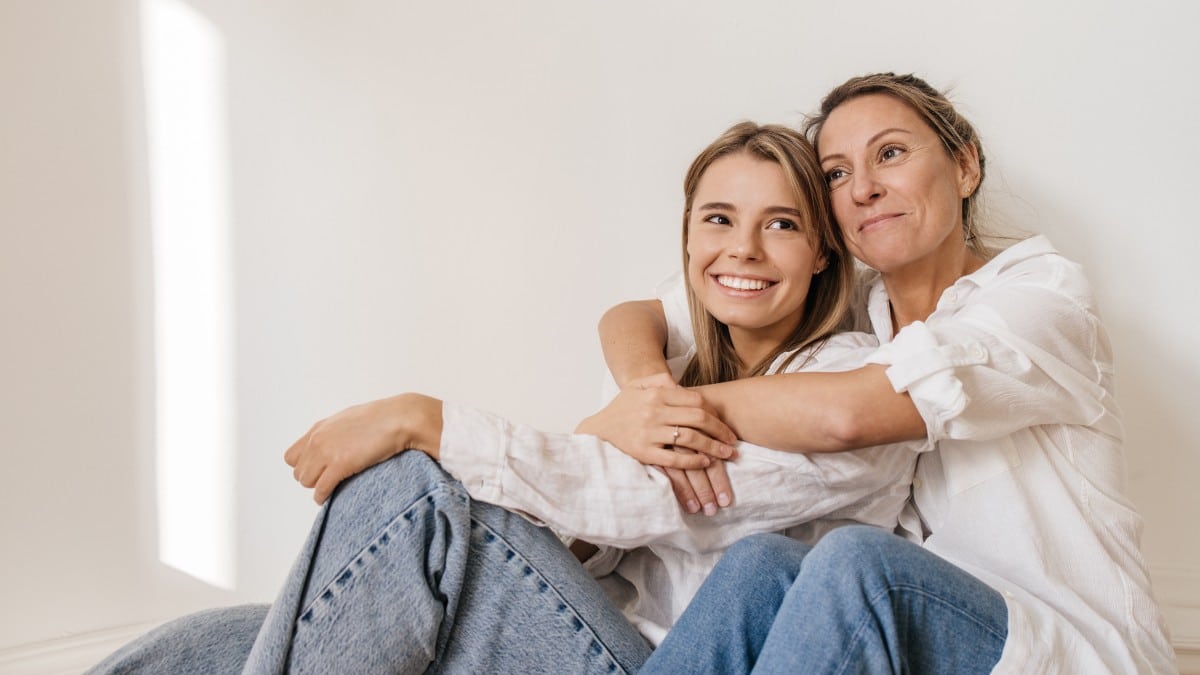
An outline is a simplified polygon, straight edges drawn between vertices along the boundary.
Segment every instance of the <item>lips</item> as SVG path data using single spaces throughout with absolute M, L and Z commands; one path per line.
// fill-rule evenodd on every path
M 741 291 L 757 291 L 764 290 L 776 284 L 777 282 L 764 279 L 729 275 L 718 274 L 712 276 L 718 284 L 729 289 Z
M 858 231 L 862 231 L 884 222 L 903 215 L 902 213 L 886 213 L 873 216 L 864 220 L 859 224 Z

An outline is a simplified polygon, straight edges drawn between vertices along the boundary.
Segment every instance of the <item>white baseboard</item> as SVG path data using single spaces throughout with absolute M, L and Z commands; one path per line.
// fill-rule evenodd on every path
M 0 650 L 0 675 L 78 675 L 83 672 L 126 643 L 159 625 L 157 621 L 97 631 Z
M 1177 655 L 1181 675 L 1200 675 L 1200 570 L 1184 568 L 1156 568 L 1151 570 L 1155 593 L 1171 631 L 1172 643 Z

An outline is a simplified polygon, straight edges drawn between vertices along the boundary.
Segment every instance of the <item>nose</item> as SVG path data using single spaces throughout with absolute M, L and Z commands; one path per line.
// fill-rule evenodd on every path
M 857 204 L 868 204 L 883 195 L 884 189 L 878 178 L 875 170 L 871 166 L 854 172 L 851 176 L 851 196 Z
M 756 226 L 735 228 L 728 249 L 728 254 L 730 258 L 743 261 L 750 260 L 759 260 L 762 256 L 761 232 Z

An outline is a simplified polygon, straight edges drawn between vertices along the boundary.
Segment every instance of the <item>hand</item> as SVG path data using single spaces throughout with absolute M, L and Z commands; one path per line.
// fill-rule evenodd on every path
M 317 423 L 287 450 L 284 456 L 285 462 L 294 468 L 293 476 L 306 488 L 314 488 L 313 498 L 319 504 L 324 503 L 339 483 L 353 475 L 410 448 L 420 450 L 437 459 L 441 441 L 442 409 L 440 400 L 417 394 L 404 394 L 351 407 Z
M 638 385 L 652 378 L 643 378 L 624 388 L 608 406 L 580 423 L 574 432 L 598 436 L 644 464 L 681 469 L 702 469 L 711 463 L 710 457 L 726 459 L 732 456 L 736 436 L 716 415 L 698 392 L 676 386 L 643 388 Z M 672 447 L 694 450 L 697 455 L 673 452 Z
M 686 512 L 695 514 L 702 509 L 705 514 L 710 516 L 715 514 L 719 508 L 729 506 L 732 502 L 732 488 L 727 473 L 724 461 L 715 460 L 707 468 L 696 470 L 662 469 L 669 478 L 677 500 Z

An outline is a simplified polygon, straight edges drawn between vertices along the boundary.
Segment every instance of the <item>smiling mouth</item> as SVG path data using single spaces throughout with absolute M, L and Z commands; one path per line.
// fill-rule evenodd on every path
M 743 291 L 753 291 L 764 290 L 776 284 L 776 282 L 760 279 L 756 279 L 727 275 L 714 275 L 714 278 L 718 284 L 726 288 Z
M 878 215 L 863 221 L 859 225 L 858 230 L 861 231 L 878 224 L 897 217 L 903 214 L 898 213 L 887 213 Z

